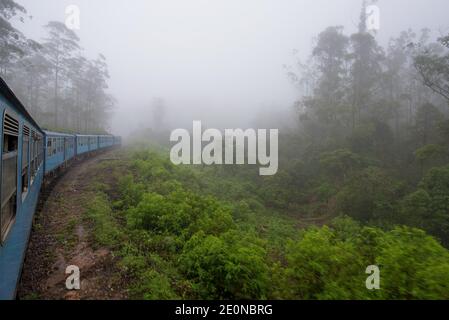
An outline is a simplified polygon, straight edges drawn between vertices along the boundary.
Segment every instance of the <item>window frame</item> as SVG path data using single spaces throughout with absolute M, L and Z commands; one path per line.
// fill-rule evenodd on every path
M 0 244 L 5 243 L 15 223 L 17 217 L 18 201 L 18 175 L 22 166 L 19 160 L 20 125 L 19 116 L 15 113 L 6 109 L 3 111 L 2 124 L 1 159 L 1 170 L 0 193 Z M 6 167 L 5 162 L 10 160 L 15 158 L 15 166 L 13 175 L 9 175 L 14 178 L 15 187 L 11 188 L 12 192 L 7 200 L 3 201 L 3 194 L 8 190 L 5 188 L 5 176 L 6 178 L 5 169 Z M 6 136 L 13 137 L 14 145 L 15 149 L 9 150 L 9 144 L 7 152 L 5 149 Z M 9 117 L 8 121 L 10 126 L 13 130 L 6 132 L 6 126 L 8 117 Z M 7 213 L 4 213 L 4 208 L 11 211 Z M 6 219 L 4 222 L 4 215 L 6 215 Z
M 30 127 L 23 123 L 22 130 L 22 157 L 21 168 L 22 190 L 21 188 L 22 201 L 24 201 L 29 192 L 29 189 L 31 185 L 30 180 L 30 149 L 31 143 L 30 134 L 31 132 Z M 26 160 L 25 158 L 25 154 L 24 150 L 25 144 L 26 140 Z M 26 176 L 24 180 L 25 174 Z M 25 133 L 28 132 L 28 134 Z M 26 187 L 25 185 L 26 182 Z

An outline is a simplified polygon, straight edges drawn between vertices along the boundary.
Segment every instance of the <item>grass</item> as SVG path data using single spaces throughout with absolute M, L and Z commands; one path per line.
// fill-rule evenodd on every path
M 57 240 L 59 244 L 63 245 L 66 251 L 69 251 L 73 249 L 77 241 L 77 236 L 75 230 L 76 226 L 77 226 L 79 221 L 77 217 L 71 217 L 67 224 L 65 226 L 56 236 L 56 240 Z
M 89 204 L 87 209 L 86 216 L 92 223 L 94 240 L 100 245 L 107 246 L 112 248 L 118 245 L 123 237 L 123 234 L 115 220 L 113 215 L 113 211 L 107 195 L 101 191 L 97 192 L 97 193 Z

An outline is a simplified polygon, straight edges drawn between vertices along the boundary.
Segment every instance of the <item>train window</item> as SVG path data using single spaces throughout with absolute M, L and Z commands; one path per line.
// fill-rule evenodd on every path
M 0 241 L 4 241 L 15 219 L 16 211 L 17 183 L 17 170 L 18 148 L 19 126 L 19 122 L 13 117 L 6 112 L 3 123 L 3 141 L 2 164 L 2 168 L 1 201 L 0 226 Z
M 56 153 L 57 144 L 57 140 L 56 138 L 52 138 L 52 155 L 55 155 Z
M 47 154 L 50 155 L 51 155 L 52 151 L 52 140 L 50 137 L 47 141 Z
M 38 166 L 40 167 L 43 163 L 43 153 L 44 141 L 42 136 L 40 135 L 39 134 L 38 145 Z
M 28 191 L 28 179 L 29 161 L 28 159 L 30 143 L 30 130 L 27 126 L 23 126 L 22 143 L 22 194 L 26 194 Z
M 30 162 L 31 176 L 34 178 L 36 171 L 36 161 L 35 157 L 36 153 L 36 145 L 35 140 L 36 134 L 33 130 L 32 132 L 31 138 L 30 155 Z
M 36 175 L 38 167 L 38 147 L 37 143 L 38 143 L 36 134 L 35 136 L 34 134 L 32 143 L 33 149 L 33 154 L 32 152 L 33 162 L 33 175 Z
M 32 143 L 33 149 L 32 155 L 31 155 L 33 158 L 33 175 L 34 177 L 37 173 L 39 165 L 38 158 L 38 148 L 39 138 L 36 132 L 34 130 L 33 132 L 32 139 L 33 139 Z
M 34 140 L 35 134 L 33 130 L 31 136 L 30 152 L 30 171 L 32 179 L 32 183 L 35 175 L 35 169 L 36 171 L 35 162 L 34 156 L 35 154 L 35 145 Z

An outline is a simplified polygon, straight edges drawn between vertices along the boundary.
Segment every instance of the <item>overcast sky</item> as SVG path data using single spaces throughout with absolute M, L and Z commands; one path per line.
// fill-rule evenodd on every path
M 65 7 L 71 4 L 78 5 L 81 11 L 81 28 L 77 33 L 80 37 L 87 56 L 93 58 L 100 52 L 107 57 L 111 75 L 110 90 L 117 100 L 117 109 L 111 126 L 114 134 L 125 134 L 138 126 L 150 126 L 151 114 L 148 110 L 154 96 L 165 99 L 171 121 L 178 119 L 196 119 L 206 121 L 211 126 L 244 126 L 263 109 L 288 110 L 298 95 L 286 76 L 284 66 L 296 63 L 293 53 L 295 49 L 304 57 L 310 53 L 313 38 L 327 26 L 343 25 L 348 33 L 356 31 L 362 0 L 123 0 L 16 0 L 28 9 L 33 19 L 18 27 L 27 35 L 37 40 L 43 37 L 42 26 L 51 20 L 65 21 Z M 445 0 L 380 0 L 378 4 L 381 10 L 381 28 L 377 38 L 383 43 L 403 30 L 410 28 L 418 30 L 426 26 L 438 33 L 449 33 L 449 2 Z

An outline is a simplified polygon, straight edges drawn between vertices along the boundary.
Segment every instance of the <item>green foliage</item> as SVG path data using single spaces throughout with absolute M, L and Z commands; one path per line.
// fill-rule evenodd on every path
M 446 153 L 445 149 L 441 146 L 440 145 L 430 144 L 416 150 L 415 155 L 417 160 L 422 161 L 430 160 L 435 158 L 439 158 L 445 155 Z
M 424 231 L 400 227 L 393 230 L 385 235 L 381 245 L 381 255 L 377 258 L 377 262 L 382 268 L 382 287 L 383 297 L 387 299 L 449 299 L 449 252 L 445 249 L 434 239 L 426 235 Z
M 179 296 L 173 291 L 172 285 L 168 277 L 155 271 L 150 269 L 146 271 L 140 278 L 140 282 L 139 289 L 143 294 L 144 300 L 179 300 Z
M 374 167 L 364 168 L 359 157 L 345 149 L 323 155 L 320 167 L 330 168 L 325 175 L 301 186 L 311 191 L 320 202 L 337 203 L 338 210 L 356 219 L 345 216 L 334 220 L 323 227 L 312 226 L 298 230 L 298 221 L 267 205 L 273 199 L 263 199 L 266 193 L 287 188 L 279 183 L 285 178 L 294 183 L 293 178 L 282 175 L 282 180 L 252 178 L 248 173 L 230 172 L 208 168 L 181 168 L 173 166 L 158 152 L 139 152 L 133 156 L 132 167 L 118 181 L 120 197 L 112 209 L 105 195 L 100 192 L 89 211 L 89 217 L 94 221 L 97 240 L 115 249 L 122 272 L 130 279 L 129 292 L 132 298 L 145 299 L 443 299 L 448 297 L 449 252 L 423 231 L 404 227 L 393 227 L 395 223 L 407 224 L 426 229 L 439 236 L 443 226 L 449 190 L 449 172 L 447 167 L 431 169 L 419 186 L 418 190 L 402 197 L 403 185 L 383 170 Z M 366 290 L 366 268 L 371 265 L 380 266 L 381 290 Z M 345 169 L 347 177 L 337 182 L 326 175 Z M 280 197 L 288 206 L 293 193 L 285 192 L 286 198 Z M 370 222 L 387 228 L 373 227 Z
M 383 171 L 377 168 L 370 167 L 355 175 L 348 184 L 344 186 L 337 196 L 338 207 L 341 213 L 346 214 L 352 217 L 365 222 L 375 220 L 393 221 L 395 211 L 396 201 L 401 194 L 401 189 L 402 185 L 393 179 Z
M 375 228 L 361 227 L 347 219 L 336 221 L 334 228 L 324 227 L 319 229 L 313 228 L 305 231 L 300 240 L 289 243 L 287 252 L 288 266 L 285 271 L 285 285 L 283 294 L 292 299 L 447 299 L 449 293 L 448 276 L 447 272 L 449 267 L 449 252 L 423 231 L 404 227 L 396 228 L 389 232 L 384 232 Z M 370 291 L 365 288 L 365 268 L 370 265 L 376 265 L 380 266 L 381 289 L 377 291 Z
M 287 249 L 287 256 L 288 266 L 286 270 L 286 275 L 289 285 L 287 283 L 288 292 L 291 296 L 288 298 L 313 299 L 347 299 L 357 296 L 357 291 L 362 291 L 364 283 L 363 278 L 364 265 L 363 261 L 358 253 L 354 243 L 343 241 L 335 237 L 335 234 L 329 228 L 325 227 L 321 229 L 312 229 L 306 232 L 299 241 L 290 243 Z
M 176 191 L 166 196 L 153 193 L 145 193 L 137 206 L 128 210 L 127 215 L 128 223 L 129 227 L 134 229 L 139 228 L 151 231 L 155 233 L 181 235 L 188 237 L 197 231 L 201 230 L 209 234 L 219 234 L 228 230 L 233 227 L 233 223 L 231 210 L 214 199 L 210 197 L 204 197 L 184 191 Z
M 361 165 L 361 161 L 360 157 L 353 153 L 349 150 L 345 149 L 341 149 L 332 152 L 328 152 L 321 155 L 320 159 L 320 163 L 324 170 L 332 176 L 337 177 L 341 179 L 345 177 L 354 169 Z
M 327 182 L 324 182 L 324 183 L 320 185 L 315 189 L 313 191 L 318 197 L 320 201 L 323 201 L 328 202 L 331 197 L 337 193 L 337 189 L 331 184 Z
M 428 224 L 429 214 L 429 209 L 431 201 L 430 196 L 426 190 L 420 189 L 408 195 L 401 200 L 400 208 L 401 208 L 400 216 L 398 217 L 398 221 L 404 224 L 407 224 L 417 227 L 425 228 Z
M 243 234 L 232 231 L 219 236 L 207 236 L 202 232 L 195 235 L 187 242 L 180 258 L 180 264 L 185 273 L 197 283 L 195 290 L 201 299 L 265 299 L 268 287 L 268 269 L 265 261 L 266 257 L 266 252 L 257 238 L 249 234 Z
M 87 213 L 87 217 L 94 222 L 95 229 L 93 233 L 97 242 L 103 245 L 112 246 L 116 245 L 120 239 L 122 235 L 120 229 L 114 219 L 112 210 L 110 204 L 106 195 L 102 193 L 98 193 L 95 197 L 90 203 L 88 207 Z
M 441 239 L 446 245 L 449 244 L 449 166 L 431 169 L 427 175 L 423 179 L 420 185 L 420 187 L 426 191 L 430 198 L 430 202 L 428 202 L 428 215 L 426 220 L 429 226 L 426 229 Z
M 118 188 L 121 196 L 119 201 L 115 203 L 115 206 L 125 209 L 136 205 L 140 202 L 146 189 L 144 185 L 136 182 L 131 174 L 129 174 L 124 176 L 119 179 Z

